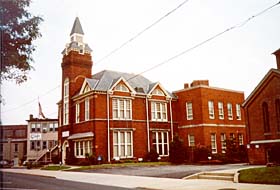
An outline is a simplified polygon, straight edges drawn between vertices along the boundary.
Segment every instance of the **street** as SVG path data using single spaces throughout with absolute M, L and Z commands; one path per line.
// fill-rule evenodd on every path
M 94 190 L 127 190 L 127 188 L 116 187 L 93 184 L 77 182 L 62 180 L 57 179 L 53 177 L 47 177 L 21 174 L 1 172 L 1 185 L 0 183 L 1 188 L 0 189 L 3 190 L 9 189 L 10 190 L 83 190 L 87 189 Z

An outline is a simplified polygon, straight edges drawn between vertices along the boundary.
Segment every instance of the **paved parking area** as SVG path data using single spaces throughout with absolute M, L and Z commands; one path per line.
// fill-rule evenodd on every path
M 172 165 L 166 166 L 138 167 L 129 167 L 119 168 L 101 169 L 85 170 L 81 172 L 93 173 L 114 174 L 124 175 L 137 176 L 156 177 L 173 178 L 180 179 L 187 176 L 204 171 L 209 171 L 226 170 L 230 169 L 245 168 L 249 166 L 246 164 L 229 164 L 225 165 Z

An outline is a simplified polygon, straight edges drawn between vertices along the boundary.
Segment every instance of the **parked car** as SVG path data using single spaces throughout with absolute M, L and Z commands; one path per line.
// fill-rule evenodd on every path
M 8 168 L 12 167 L 13 163 L 7 160 L 1 160 L 0 163 L 0 167 L 3 168 Z

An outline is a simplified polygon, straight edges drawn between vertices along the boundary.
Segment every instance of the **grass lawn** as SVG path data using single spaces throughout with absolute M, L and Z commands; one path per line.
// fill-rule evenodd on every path
M 49 165 L 51 166 L 47 166 L 40 169 L 45 170 L 50 170 L 54 171 L 61 170 L 69 169 L 71 167 L 67 166 L 63 166 L 53 165 Z
M 155 166 L 170 165 L 170 163 L 168 162 L 139 162 L 137 163 L 125 163 L 107 164 L 95 165 L 85 166 L 81 166 L 77 168 L 70 169 L 67 171 L 77 171 L 81 170 L 100 169 L 112 168 L 121 167 L 138 167 L 145 166 L 150 167 Z
M 278 167 L 272 167 L 254 168 L 242 170 L 240 172 L 239 178 L 239 182 L 244 183 L 249 183 L 268 184 L 280 184 L 280 166 L 276 166 Z

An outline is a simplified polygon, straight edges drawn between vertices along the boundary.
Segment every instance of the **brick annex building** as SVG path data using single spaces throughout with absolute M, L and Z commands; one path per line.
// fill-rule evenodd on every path
M 231 136 L 240 137 L 240 143 L 246 143 L 245 134 L 245 123 L 243 117 L 243 111 L 239 106 L 244 100 L 243 92 L 234 91 L 209 87 L 208 81 L 195 81 L 190 87 L 170 94 L 159 82 L 154 83 L 142 76 L 107 70 L 92 75 L 92 68 L 91 49 L 83 40 L 83 31 L 79 19 L 76 17 L 70 36 L 70 42 L 63 51 L 62 70 L 62 95 L 61 100 L 58 104 L 59 110 L 59 142 L 63 164 L 68 159 L 82 159 L 91 154 L 101 155 L 105 161 L 124 159 L 144 158 L 151 149 L 155 149 L 161 157 L 169 157 L 169 144 L 175 134 L 179 134 L 188 147 L 197 145 L 212 146 L 212 153 L 221 153 L 225 140 Z

